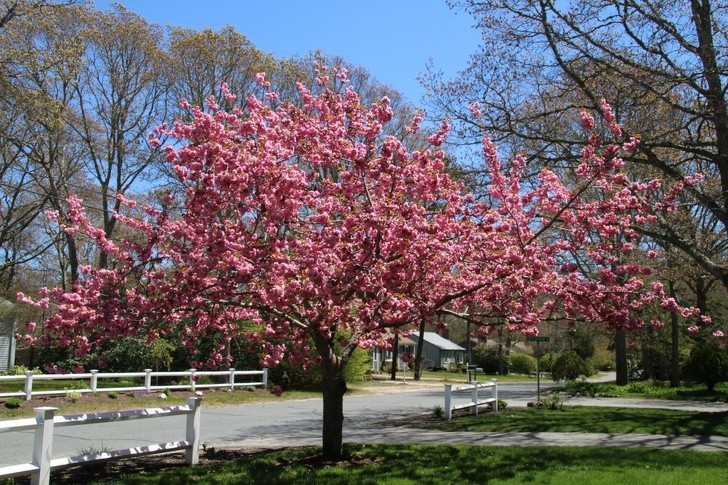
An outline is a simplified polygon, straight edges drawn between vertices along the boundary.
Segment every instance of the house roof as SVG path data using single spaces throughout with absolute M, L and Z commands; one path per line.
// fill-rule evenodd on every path
M 441 336 L 434 332 L 424 332 L 424 340 L 429 343 L 443 350 L 454 350 L 465 351 L 466 349 L 447 339 Z M 419 336 L 418 332 L 412 332 L 412 337 L 418 338 Z

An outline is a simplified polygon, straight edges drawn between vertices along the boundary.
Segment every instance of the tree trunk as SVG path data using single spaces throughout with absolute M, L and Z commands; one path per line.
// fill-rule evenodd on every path
M 399 339 L 399 334 L 397 330 L 395 330 L 394 335 L 394 339 L 392 353 L 392 360 L 390 372 L 390 380 L 396 380 L 397 366 L 398 355 Z
M 346 383 L 341 369 L 332 369 L 324 363 L 323 372 L 323 416 L 322 455 L 325 460 L 340 461 L 343 456 L 343 397 L 346 391 Z
M 414 364 L 414 380 L 419 381 L 421 376 L 422 370 L 422 364 L 423 350 L 425 341 L 424 339 L 425 327 L 426 323 L 424 319 L 422 319 L 419 326 L 418 343 L 417 343 L 415 359 Z
M 670 387 L 679 387 L 681 382 L 680 367 L 679 356 L 680 358 L 679 343 L 679 335 L 680 337 L 678 316 L 675 312 L 671 312 L 670 316 L 671 330 L 670 378 Z M 677 302 L 677 296 L 674 287 L 674 281 L 670 280 L 668 283 L 670 297 L 674 298 Z
M 615 335 L 615 349 L 616 371 L 616 385 L 627 385 L 628 383 L 627 353 L 626 336 L 626 331 L 623 329 L 619 329 Z

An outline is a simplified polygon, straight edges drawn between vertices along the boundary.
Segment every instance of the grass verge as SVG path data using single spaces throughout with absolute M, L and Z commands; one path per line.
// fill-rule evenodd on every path
M 50 406 L 58 408 L 57 415 L 79 414 L 91 412 L 116 411 L 171 406 L 185 404 L 188 396 L 195 395 L 190 391 L 177 391 L 169 393 L 166 399 L 161 399 L 157 393 L 152 394 L 129 392 L 108 393 L 101 391 L 97 393 L 84 394 L 75 400 L 65 396 L 35 398 L 30 401 L 22 401 L 21 407 L 16 409 L 9 409 L 0 403 L 0 420 L 34 416 L 33 407 Z M 242 389 L 229 392 L 218 390 L 207 390 L 202 393 L 204 407 L 243 404 L 273 400 L 290 399 L 304 399 L 320 397 L 320 392 L 304 391 L 288 391 L 279 396 L 275 396 L 267 390 L 259 389 L 252 391 Z
M 347 459 L 338 463 L 323 463 L 317 458 L 318 449 L 309 447 L 253 454 L 233 461 L 225 460 L 210 465 L 123 476 L 117 480 L 94 483 L 139 484 L 181 484 L 194 483 L 217 484 L 351 484 L 426 484 L 477 483 L 500 484 L 523 483 L 556 484 L 573 483 L 590 484 L 638 483 L 685 484 L 722 483 L 725 478 L 725 457 L 722 453 L 598 447 L 505 447 L 418 445 L 350 445 L 346 447 Z
M 497 413 L 489 413 L 474 417 L 463 417 L 449 422 L 445 422 L 435 425 L 438 429 L 450 431 L 542 432 L 583 432 L 625 434 L 629 433 L 675 435 L 709 435 L 728 436 L 728 412 L 691 412 L 655 409 L 615 408 L 606 408 L 579 406 L 565 406 L 561 409 L 533 408 L 509 410 Z
M 668 382 L 660 381 L 643 381 L 631 382 L 624 386 L 618 386 L 613 383 L 594 383 L 577 381 L 568 383 L 563 390 L 571 395 L 594 396 L 631 397 L 672 400 L 716 402 L 728 402 L 728 383 L 721 383 L 717 385 L 713 393 L 709 393 L 704 385 L 685 383 L 679 387 L 671 388 Z

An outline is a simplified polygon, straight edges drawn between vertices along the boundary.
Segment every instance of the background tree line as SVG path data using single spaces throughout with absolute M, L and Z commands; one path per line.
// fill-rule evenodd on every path
M 657 246 L 666 250 L 666 257 L 656 262 L 656 274 L 681 304 L 694 304 L 720 321 L 724 321 L 728 268 L 726 245 L 728 241 L 728 53 L 728 6 L 725 1 L 687 0 L 672 2 L 645 0 L 591 0 L 575 2 L 544 0 L 449 0 L 450 7 L 471 15 L 483 41 L 468 66 L 456 79 L 445 79 L 433 65 L 422 78 L 428 88 L 431 113 L 449 116 L 456 127 L 452 143 L 458 146 L 459 162 L 473 186 L 485 186 L 489 182 L 467 148 L 478 144 L 484 130 L 511 153 L 526 153 L 532 174 L 546 166 L 568 177 L 576 164 L 583 144 L 575 121 L 581 109 L 601 111 L 601 99 L 609 101 L 627 137 L 634 136 L 640 140 L 637 151 L 628 159 L 630 174 L 645 181 L 658 175 L 664 181 L 660 190 L 667 194 L 675 185 L 688 187 L 675 213 L 639 227 L 640 241 L 635 241 L 644 254 Z M 688 349 L 679 342 L 692 322 L 679 321 L 676 316 L 654 315 L 655 319 L 669 322 L 664 331 L 657 327 L 631 336 L 630 345 L 640 347 L 646 377 L 670 378 L 675 386 L 679 381 L 680 361 Z M 618 379 L 626 384 L 627 336 L 617 330 L 613 345 L 617 352 Z M 476 119 L 471 113 L 471 102 L 478 102 L 482 117 Z
M 116 195 L 131 195 L 154 205 L 163 197 L 178 198 L 181 188 L 162 160 L 163 152 L 148 142 L 156 126 L 187 116 L 179 101 L 201 106 L 213 95 L 223 107 L 231 108 L 220 90 L 224 81 L 237 96 L 235 103 L 243 108 L 248 94 L 262 95 L 265 91 L 256 81 L 255 73 L 263 72 L 281 99 L 297 100 L 296 83 L 312 84 L 315 74 L 313 66 L 321 54 L 315 52 L 303 57 L 280 59 L 257 48 L 245 35 L 228 26 L 218 31 L 158 26 L 118 5 L 105 12 L 79 1 L 17 1 L 3 1 L 0 13 L 0 297 L 14 302 L 17 291 L 34 294 L 39 287 L 60 285 L 70 290 L 85 266 L 108 268 L 116 264 L 79 233 L 64 232 L 58 223 L 68 220 L 67 198 L 71 194 L 81 195 L 86 209 L 110 239 L 119 240 L 125 236 L 117 227 L 115 213 L 124 209 Z M 403 120 L 395 129 L 404 131 L 404 122 L 414 111 L 397 91 L 378 82 L 366 69 L 336 57 L 326 62 L 348 69 L 348 79 L 367 103 L 388 96 L 397 119 Z M 45 348 L 42 360 L 49 362 L 73 358 Z M 124 347 L 139 358 L 142 340 L 124 343 Z M 177 351 L 176 366 L 192 357 Z M 242 343 L 235 349 L 245 360 L 248 350 Z M 57 220 L 45 216 L 48 210 L 57 213 Z

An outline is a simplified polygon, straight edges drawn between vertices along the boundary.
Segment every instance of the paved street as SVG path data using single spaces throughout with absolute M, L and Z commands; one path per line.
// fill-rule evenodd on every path
M 349 442 L 392 443 L 459 443 L 483 445 L 579 445 L 650 446 L 669 448 L 728 451 L 728 438 L 714 437 L 680 437 L 645 435 L 615 435 L 584 433 L 451 433 L 376 425 L 381 420 L 413 414 L 432 412 L 433 408 L 444 403 L 442 385 L 383 383 L 379 393 L 347 395 L 344 402 L 345 412 L 344 440 Z M 305 445 L 319 445 L 321 441 L 322 411 L 320 399 L 277 401 L 228 407 L 202 408 L 202 442 L 212 446 L 248 446 L 265 447 Z M 59 429 L 54 439 L 54 456 L 76 455 L 84 451 L 120 448 L 184 439 L 184 417 L 173 417 L 74 427 Z M 720 411 L 728 410 L 728 405 L 684 403 L 669 401 L 645 401 L 604 398 L 593 400 L 578 398 L 571 401 L 575 404 L 660 407 Z M 31 450 L 32 432 L 5 434 L 0 441 L 0 466 L 28 461 Z M 535 400 L 535 383 L 503 384 L 499 386 L 499 396 L 513 406 L 525 406 L 527 402 Z M 484 389 L 483 394 L 488 398 L 491 392 Z M 544 389 L 554 383 L 542 383 Z

